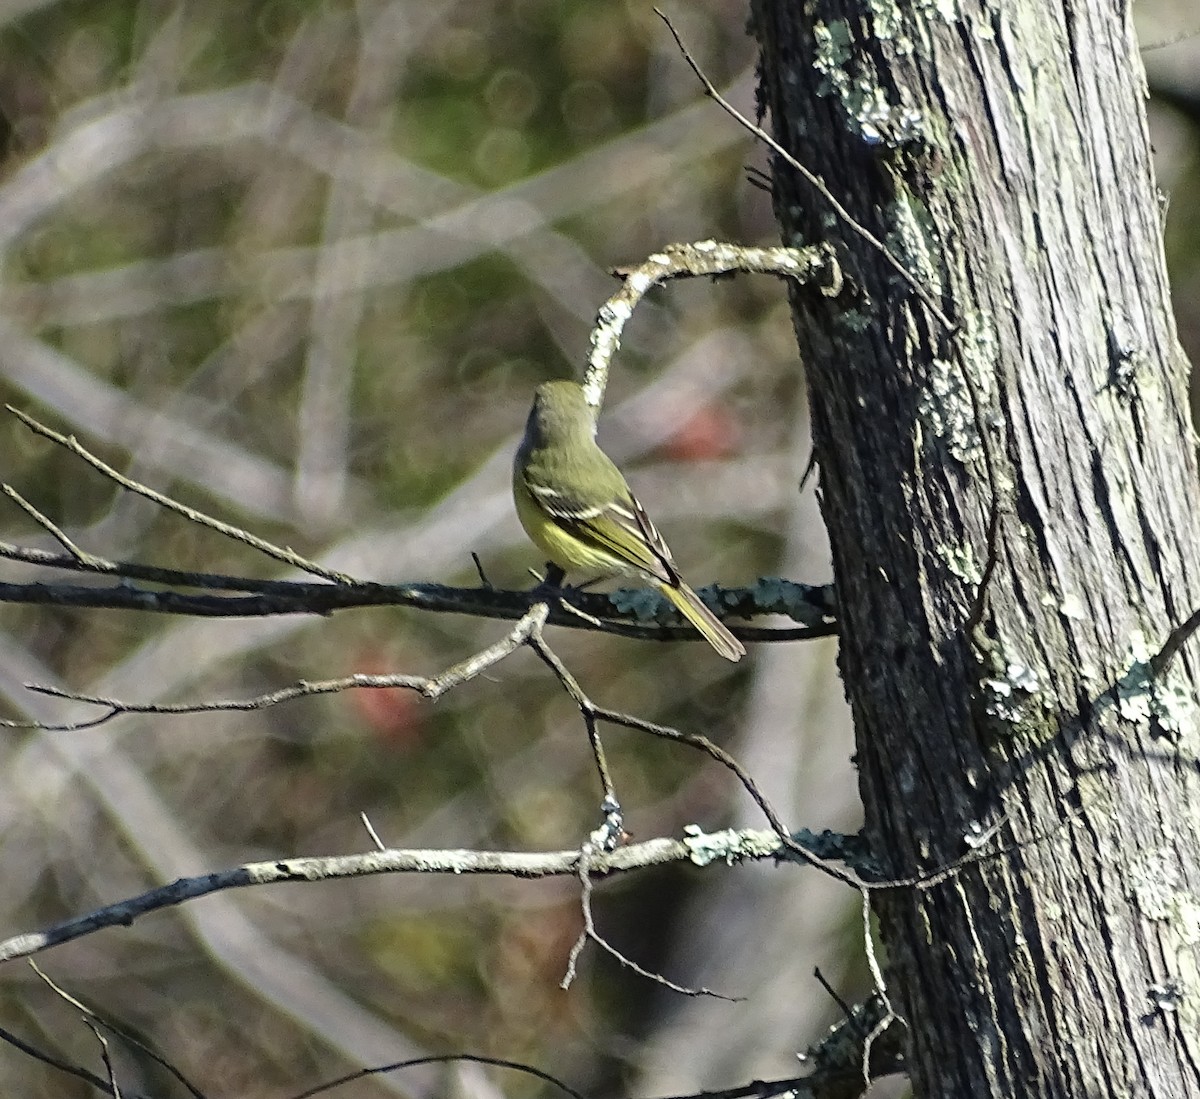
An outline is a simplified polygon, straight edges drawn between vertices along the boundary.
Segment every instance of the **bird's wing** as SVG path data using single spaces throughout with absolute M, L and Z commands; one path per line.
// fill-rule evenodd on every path
M 602 463 L 591 463 L 581 477 L 578 470 L 559 470 L 552 486 L 549 477 L 541 477 L 536 463 L 528 463 L 521 473 L 527 489 L 545 510 L 581 541 L 606 553 L 659 581 L 674 586 L 680 578 L 666 543 L 614 464 L 601 453 Z M 591 502 L 600 486 L 611 499 L 599 505 Z M 573 488 L 576 481 L 589 487 L 587 494 Z
M 627 487 L 625 498 L 609 505 L 606 514 L 626 532 L 634 536 L 642 550 L 636 563 L 657 578 L 672 586 L 678 585 L 680 578 L 669 548 L 640 502 Z
M 581 521 L 593 518 L 605 511 L 606 505 L 597 506 L 585 504 L 567 488 L 560 486 L 552 487 L 537 482 L 526 469 L 523 473 L 523 480 L 526 488 L 548 513 L 556 518 L 571 521 Z

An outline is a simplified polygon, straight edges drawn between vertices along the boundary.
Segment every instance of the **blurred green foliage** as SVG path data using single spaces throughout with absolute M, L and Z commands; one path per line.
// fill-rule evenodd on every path
M 676 239 L 774 242 L 769 198 L 744 182 L 745 167 L 765 160 L 700 92 L 649 6 L 632 0 L 489 0 L 472 4 L 330 0 L 36 0 L 0 6 L 0 387 L 6 400 L 79 437 L 119 469 L 264 536 L 367 578 L 474 583 L 473 549 L 496 584 L 524 584 L 538 562 L 507 507 L 507 463 L 534 384 L 581 369 L 592 315 L 615 286 L 607 272 Z M 597 824 L 599 795 L 579 717 L 531 655 L 522 653 L 435 705 L 398 691 L 356 692 L 249 714 L 127 720 L 87 734 L 13 736 L 6 748 L 3 928 L 27 931 L 172 879 L 259 858 L 369 850 L 359 813 L 397 847 L 572 848 Z M 543 1065 L 596 1095 L 631 1087 L 647 1044 L 672 1015 L 670 996 L 590 946 L 571 992 L 558 988 L 581 921 L 577 883 L 391 879 L 248 892 L 95 936 L 47 957 L 47 967 L 75 994 L 123 1022 L 215 1096 L 287 1095 L 361 1064 L 350 1040 L 362 1009 L 422 1049 L 487 1052 Z M 804 582 L 829 578 L 819 524 L 791 523 L 803 458 L 803 390 L 782 289 L 770 280 L 737 279 L 656 290 L 630 325 L 612 376 L 602 435 L 651 507 L 693 583 L 745 582 L 790 560 Z M 181 622 L 158 616 L 4 607 L 1 666 L 9 713 L 30 713 L 27 678 L 144 699 L 246 697 L 295 681 L 364 672 L 432 673 L 503 635 L 504 624 L 376 609 L 312 622 Z M 275 564 L 128 495 L 12 422 L 0 423 L 4 476 L 86 549 L 112 558 L 275 576 Z M 743 733 L 750 669 L 726 667 L 697 645 L 652 646 L 562 630 L 551 641 L 598 700 L 726 742 Z M 731 780 L 697 753 L 620 730 L 604 732 L 631 829 L 639 839 L 729 820 Z M 645 968 L 671 970 L 697 931 L 684 920 L 699 876 L 669 869 L 598 890 L 601 929 Z M 741 7 L 708 0 L 673 13 L 707 73 L 752 112 L 753 51 Z M 20 966 L 5 968 L 0 1023 L 80 1064 L 97 1065 L 94 1037 Z M 11 1050 L 0 1049 L 0 1091 L 25 1097 L 94 1093 Z M 1197 346 L 1195 221 L 1173 215 L 1169 250 Z M 1185 125 L 1173 159 L 1175 204 L 1196 205 L 1195 129 Z M 176 1095 L 149 1059 L 121 1051 L 125 1090 Z M 794 752 L 812 758 L 831 724 L 806 702 L 795 713 Z M 55 548 L 27 517 L 11 508 L 3 539 Z M 510 1073 L 487 1076 L 505 1095 L 548 1094 L 543 1084 Z M 854 811 L 849 770 L 808 775 Z M 278 995 L 245 959 L 284 969 Z M 779 940 L 810 969 L 790 928 Z M 383 1094 L 370 1080 L 339 1094 Z M 827 655 L 820 680 L 838 693 Z
M 9 349 L 2 394 L 155 487 L 313 556 L 345 554 L 366 577 L 472 582 L 474 548 L 496 583 L 519 583 L 537 560 L 507 511 L 505 463 L 534 384 L 581 368 L 591 317 L 613 286 L 605 272 L 679 236 L 772 239 L 768 200 L 738 183 L 749 147 L 732 126 L 714 147 L 669 122 L 698 92 L 649 9 L 634 3 L 171 2 L 43 2 L 0 26 L 0 209 L 16 210 L 4 255 L 4 315 L 27 342 Z M 277 855 L 335 853 L 369 847 L 358 812 L 396 845 L 558 848 L 574 844 L 595 825 L 599 796 L 578 717 L 529 656 L 519 656 L 435 706 L 399 692 L 360 692 L 253 714 L 129 721 L 91 735 L 190 843 L 191 857 L 156 835 L 144 804 L 117 802 L 104 777 L 58 765 L 55 792 L 8 837 L 29 861 L 7 903 L 5 927 L 33 927 L 189 873 Z M 573 992 L 557 988 L 581 920 L 576 886 L 385 880 L 237 898 L 259 935 L 418 1044 L 548 1062 L 570 1079 L 615 1087 L 653 1014 L 643 980 L 589 948 Z M 504 625 L 380 610 L 304 624 L 182 623 L 154 616 L 4 608 L 4 625 L 36 669 L 82 689 L 109 683 L 136 697 L 243 697 L 293 681 L 364 671 L 434 671 L 499 636 Z M 185 918 L 160 913 L 126 936 L 100 935 L 48 963 L 73 991 L 131 1027 L 214 1094 L 285 1094 L 358 1064 L 326 1044 L 306 1005 L 279 1005 L 203 954 L 210 934 Z M 632 326 L 612 383 L 612 407 L 710 333 L 745 332 L 756 362 L 711 368 L 691 403 L 726 402 L 744 455 L 769 467 L 789 430 L 764 428 L 760 446 L 744 413 L 779 386 L 798 393 L 780 291 L 767 280 L 659 293 Z M 90 551 L 117 558 L 273 576 L 273 563 L 119 491 L 70 456 L 4 423 L 5 476 Z M 738 709 L 744 679 L 697 657 L 695 645 L 652 648 L 581 634 L 553 639 L 598 695 L 664 721 L 695 721 L 721 737 Z M 613 730 L 609 754 L 638 835 L 673 832 L 695 815 L 720 823 L 728 780 L 680 748 Z M 769 567 L 778 545 L 777 502 L 726 525 L 679 507 L 663 521 L 698 584 L 716 559 L 730 582 Z M 597 910 L 644 966 L 664 961 L 671 916 L 691 881 L 657 873 L 598 895 Z M 95 1058 L 58 1003 L 11 970 L 4 1025 L 37 1024 L 42 1040 L 83 1065 Z M 747 74 L 753 58 L 737 12 L 713 3 L 682 16 L 719 80 Z M 0 1054 L 0 1080 L 9 1095 L 71 1094 L 72 1083 L 12 1052 Z M 664 501 L 703 490 L 705 448 L 724 461 L 731 437 L 660 467 Z M 636 466 L 672 435 L 624 420 L 616 443 Z M 119 1054 L 127 1090 L 162 1080 L 145 1057 Z M 4 538 L 54 548 L 29 519 L 14 511 Z M 10 746 L 14 771 L 42 753 L 33 735 Z M 543 1086 L 508 1073 L 505 1092 L 529 1095 Z

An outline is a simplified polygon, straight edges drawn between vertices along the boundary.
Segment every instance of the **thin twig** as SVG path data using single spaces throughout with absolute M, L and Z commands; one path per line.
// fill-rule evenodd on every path
M 545 641 L 540 631 L 530 633 L 529 644 L 537 655 L 552 672 L 579 709 L 583 719 L 605 798 L 615 804 L 619 803 L 597 726 L 595 705 L 583 691 L 575 678 Z
M 670 19 L 662 10 L 655 8 L 655 12 L 666 25 L 684 59 L 702 85 L 705 93 L 746 130 L 763 142 L 801 175 L 825 200 L 848 228 L 879 253 L 912 289 L 948 332 L 955 332 L 958 326 L 945 314 L 932 295 L 886 246 L 864 226 L 854 218 L 827 186 L 824 181 L 784 148 L 777 140 L 761 127 L 752 122 L 724 98 L 698 64 L 685 45 L 680 34 Z
M 362 824 L 375 845 L 378 851 L 384 851 L 388 849 L 381 839 L 365 811 L 359 813 Z
M 152 1060 L 170 1074 L 187 1089 L 194 1099 L 207 1099 L 204 1095 L 177 1067 L 135 1036 L 101 1017 L 51 979 L 31 958 L 28 963 L 35 973 L 56 995 L 81 1012 L 90 1023 L 106 1028 L 120 1039 Z
M 815 445 L 810 445 L 808 457 L 802 474 L 799 482 L 798 493 L 802 493 L 806 487 L 809 480 L 816 470 L 818 466 Z
M 470 555 L 473 562 L 482 587 L 489 590 L 493 590 L 493 586 L 487 577 L 481 560 L 477 552 L 471 551 Z
M 818 967 L 814 967 L 813 975 L 822 988 L 842 1012 L 846 1023 L 852 1025 L 856 1022 L 853 1011 L 850 1006 L 837 992 Z
M 109 1086 L 109 1092 L 114 1099 L 122 1099 L 122 1093 L 118 1084 L 114 1066 L 110 1054 L 109 1043 L 96 1023 L 90 1019 L 85 1019 L 85 1023 L 93 1033 L 100 1045 L 102 1061 L 105 1067 Z
M 358 1070 L 295 1095 L 291 1099 L 310 1099 L 317 1095 L 331 1091 L 350 1082 L 407 1068 L 430 1064 L 465 1062 L 511 1069 L 530 1075 L 557 1088 L 573 1099 L 585 1099 L 580 1093 L 556 1077 L 535 1067 L 504 1059 L 481 1055 L 465 1054 L 444 1054 L 423 1056 L 376 1067 Z
M 1152 678 L 1156 678 L 1162 674 L 1184 645 L 1200 627 L 1200 607 L 1182 623 L 1172 630 L 1163 646 L 1148 662 Z
M 21 495 L 10 485 L 6 483 L 1 486 L 4 492 L 8 496 L 38 524 L 56 539 L 81 566 L 90 568 L 93 564 L 93 558 L 77 546 L 64 531 Z
M 452 689 L 474 678 L 518 649 L 534 631 L 544 626 L 549 610 L 547 603 L 538 603 L 531 608 L 505 637 L 483 650 L 431 677 L 397 674 L 384 675 L 360 674 L 324 681 L 305 681 L 251 698 L 207 700 L 195 703 L 134 703 L 103 696 L 85 694 L 53 686 L 33 683 L 26 684 L 27 689 L 39 694 L 106 707 L 110 712 L 102 717 L 88 722 L 57 726 L 41 725 L 37 727 L 54 731 L 73 731 L 103 723 L 122 713 L 183 714 L 222 711 L 244 712 L 260 710 L 300 698 L 336 693 L 355 688 L 395 689 L 400 688 L 415 690 L 427 699 L 436 700 Z M 0 722 L 5 725 L 16 726 L 16 722 Z
M 606 798 L 617 799 L 595 727 L 596 709 L 567 668 L 544 641 L 543 630 L 552 613 L 550 603 L 539 602 L 525 609 L 521 619 L 503 639 L 433 677 L 402 674 L 355 674 L 328 680 L 300 682 L 246 699 L 212 699 L 189 703 L 140 703 L 107 696 L 89 694 L 43 684 L 26 683 L 28 690 L 52 697 L 104 707 L 106 712 L 94 718 L 64 723 L 0 719 L 0 727 L 41 729 L 47 731 L 78 731 L 98 727 L 123 714 L 176 715 L 215 712 L 249 712 L 265 709 L 301 698 L 337 693 L 353 689 L 410 689 L 433 701 L 484 671 L 528 643 L 553 672 L 584 715 Z M 319 584 L 321 590 L 346 591 Z
M 601 720 L 648 733 L 655 736 L 687 744 L 704 752 L 734 774 L 757 805 L 782 845 L 805 862 L 837 880 L 859 889 L 879 887 L 874 883 L 866 882 L 855 873 L 830 860 L 821 858 L 801 845 L 786 828 L 778 814 L 752 777 L 734 757 L 703 735 L 688 733 L 613 710 L 597 707 L 596 714 Z
M 0 720 L 0 726 L 12 728 L 36 728 L 52 732 L 72 732 L 97 727 L 123 714 L 177 715 L 216 712 L 253 712 L 300 698 L 320 696 L 356 688 L 411 689 L 431 698 L 437 697 L 435 680 L 420 676 L 356 674 L 338 679 L 322 681 L 305 681 L 249 699 L 224 699 L 206 700 L 194 703 L 139 703 L 73 691 L 46 684 L 26 683 L 26 688 L 35 693 L 66 700 L 104 707 L 108 711 L 95 719 L 59 724 Z
M 283 594 L 313 589 L 324 591 L 342 591 L 329 585 L 300 581 L 274 580 L 199 572 L 132 562 L 115 562 L 98 555 L 81 551 L 80 556 L 66 556 L 31 547 L 22 547 L 0 540 L 0 557 L 41 567 L 93 573 L 193 588 Z M 356 589 L 370 585 L 356 584 Z
M 703 987 L 696 988 L 680 985 L 662 975 L 646 969 L 613 946 L 601 935 L 596 927 L 591 902 L 593 887 L 588 858 L 592 853 L 585 847 L 579 862 L 578 874 L 581 884 L 581 908 L 585 927 L 571 949 L 566 973 L 559 986 L 564 990 L 569 989 L 576 975 L 577 962 L 584 944 L 589 940 L 616 959 L 622 966 L 679 994 L 691 997 L 705 996 L 732 1002 L 743 1002 L 744 998 L 728 996 Z
M 289 548 L 277 546 L 246 531 L 187 506 L 134 480 L 123 475 L 94 455 L 79 443 L 75 437 L 64 435 L 42 424 L 31 416 L 11 405 L 4 406 L 33 432 L 63 447 L 118 485 L 198 524 L 255 549 L 269 557 L 308 573 L 338 584 L 355 583 L 350 576 L 326 568 L 301 556 Z
M 64 1061 L 40 1050 L 26 1042 L 4 1028 L 0 1026 L 0 1039 L 29 1056 L 55 1069 L 76 1077 L 99 1089 L 106 1094 L 112 1095 L 109 1081 L 87 1070 Z
M 1009 818 L 1005 815 L 987 829 L 973 850 L 950 863 L 926 872 L 898 878 L 868 880 L 832 860 L 821 857 L 806 847 L 788 831 L 779 815 L 753 778 L 737 759 L 703 735 L 689 733 L 614 710 L 597 706 L 595 715 L 601 720 L 695 747 L 731 771 L 760 809 L 781 846 L 804 862 L 860 892 L 880 892 L 902 888 L 930 889 L 945 882 L 967 867 L 1021 848 L 1020 843 L 991 852 L 982 851 L 980 847 L 995 837 Z M 1039 836 L 1025 842 L 1036 842 L 1049 836 Z

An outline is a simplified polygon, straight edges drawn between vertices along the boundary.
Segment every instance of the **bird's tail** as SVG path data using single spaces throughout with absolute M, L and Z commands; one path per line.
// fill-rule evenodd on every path
M 716 617 L 687 584 L 680 581 L 678 586 L 660 585 L 661 591 L 703 636 L 719 655 L 731 661 L 737 662 L 746 652 L 744 647 Z

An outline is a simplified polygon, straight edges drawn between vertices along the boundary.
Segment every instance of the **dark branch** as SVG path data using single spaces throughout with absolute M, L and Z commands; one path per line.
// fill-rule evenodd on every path
M 112 585 L 89 585 L 60 582 L 0 583 L 0 603 L 128 610 L 199 617 L 258 617 L 299 614 L 327 615 L 335 611 L 373 606 L 404 606 L 422 610 L 516 621 L 547 594 L 543 589 L 503 590 L 487 586 L 464 588 L 429 583 L 385 584 L 357 580 L 345 583 L 273 580 L 196 572 L 94 558 L 82 561 L 74 557 L 0 543 L 0 557 L 40 566 L 114 576 L 120 581 Z M 804 625 L 790 628 L 733 627 L 734 634 L 752 642 L 804 640 L 832 635 L 835 631 L 833 588 L 764 577 L 749 588 L 702 588 L 724 615 L 743 618 L 785 614 Z M 696 640 L 700 637 L 690 626 L 665 624 L 680 621 L 668 603 L 651 590 L 590 593 L 567 588 L 560 593 L 548 621 L 557 626 L 600 631 L 633 638 L 659 640 Z M 148 587 L 128 582 L 141 581 L 170 587 Z M 245 593 L 228 595 L 204 594 L 223 591 Z
M 1158 653 L 1150 660 L 1149 664 L 1152 676 L 1156 677 L 1162 674 L 1183 646 L 1200 628 L 1200 609 L 1197 609 L 1182 623 L 1173 630 Z
M 574 1099 L 585 1099 L 580 1093 L 549 1073 L 532 1066 L 501 1058 L 469 1054 L 445 1054 L 441 1055 L 429 1055 L 356 1071 L 327 1082 L 296 1095 L 292 1099 L 309 1099 L 320 1094 L 327 1093 L 350 1082 L 407 1068 L 430 1064 L 465 1062 L 511 1069 L 534 1077 L 552 1085 Z

